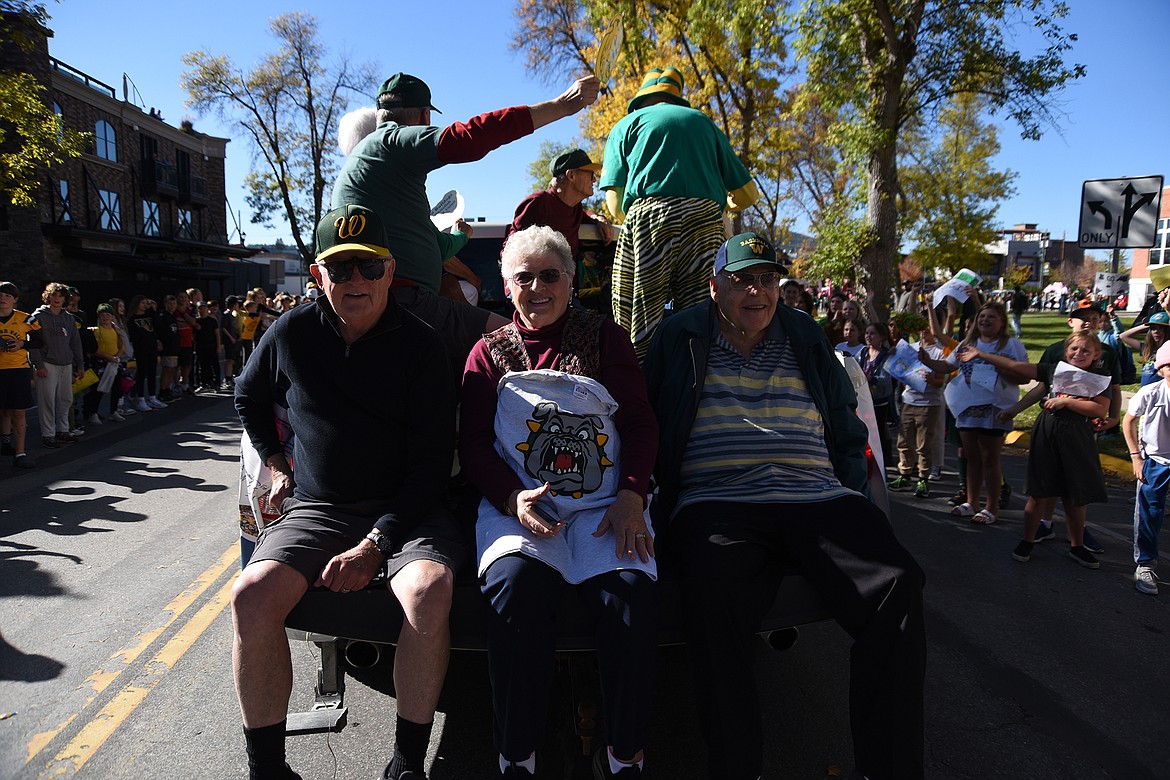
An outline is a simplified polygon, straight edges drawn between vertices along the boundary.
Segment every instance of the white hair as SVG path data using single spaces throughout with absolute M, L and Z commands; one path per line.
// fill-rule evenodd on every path
M 348 156 L 361 140 L 371 133 L 376 128 L 376 110 L 371 107 L 361 107 L 344 115 L 340 120 L 338 126 L 338 144 L 343 155 Z
M 575 265 L 568 241 L 561 233 L 548 226 L 534 225 L 511 234 L 503 249 L 500 262 L 501 274 L 504 278 L 509 278 L 517 262 L 523 258 L 551 254 L 559 260 L 563 270 L 572 279 L 575 274 Z

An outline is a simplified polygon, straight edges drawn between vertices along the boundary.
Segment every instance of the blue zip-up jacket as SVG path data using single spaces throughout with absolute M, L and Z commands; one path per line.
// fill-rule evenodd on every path
M 651 405 L 659 420 L 660 442 L 655 474 L 660 490 L 658 504 L 663 520 L 671 515 L 679 494 L 682 461 L 701 397 L 717 314 L 716 302 L 708 301 L 687 309 L 665 320 L 655 333 L 644 366 Z M 849 377 L 834 354 L 822 329 L 803 312 L 778 304 L 775 318 L 788 336 L 812 399 L 823 419 L 827 451 L 837 477 L 844 486 L 869 496 L 865 452 L 868 441 L 867 425 L 856 415 L 856 396 Z
M 263 461 L 282 451 L 272 410 L 274 402 L 287 407 L 295 441 L 293 461 L 294 496 L 302 500 L 344 505 L 360 501 L 382 501 L 381 515 L 373 525 L 397 543 L 445 498 L 455 444 L 455 387 L 441 340 L 429 326 L 398 307 L 391 295 L 382 318 L 370 331 L 348 346 L 342 338 L 335 314 L 324 297 L 282 315 L 264 334 L 236 384 L 235 404 L 244 427 Z

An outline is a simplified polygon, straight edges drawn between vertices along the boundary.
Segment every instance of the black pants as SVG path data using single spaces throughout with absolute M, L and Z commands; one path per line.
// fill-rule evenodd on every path
M 494 716 L 494 738 L 496 749 L 509 761 L 522 761 L 543 744 L 550 690 L 555 669 L 556 610 L 568 585 L 556 569 L 521 555 L 509 555 L 494 562 L 485 574 L 481 588 L 493 607 L 488 637 Z M 576 587 L 583 601 L 597 616 L 598 647 L 606 738 L 618 758 L 629 759 L 645 747 L 656 656 L 656 599 L 653 580 L 639 572 L 617 571 L 588 579 Z
M 196 353 L 196 376 L 191 386 L 207 386 L 217 390 L 220 385 L 220 374 L 217 350 L 214 345 L 208 348 L 197 348 Z
M 684 508 L 671 524 L 685 568 L 688 626 L 702 730 L 710 750 L 710 777 L 722 780 L 754 780 L 761 775 L 763 742 L 759 698 L 753 671 L 753 636 L 775 599 L 785 565 L 797 567 L 811 581 L 837 621 L 854 638 L 850 666 L 850 717 L 857 771 L 871 780 L 922 778 L 923 774 L 923 692 L 926 651 L 922 612 L 923 571 L 896 539 L 884 514 L 862 496 L 851 496 L 824 502 L 804 504 L 701 503 Z
M 136 348 L 135 355 L 136 362 L 135 391 L 139 399 L 156 396 L 157 392 L 157 353 L 148 352 Z

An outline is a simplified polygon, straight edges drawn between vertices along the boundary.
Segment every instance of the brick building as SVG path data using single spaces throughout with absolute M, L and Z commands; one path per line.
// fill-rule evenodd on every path
M 1156 229 L 1155 246 L 1150 249 L 1134 249 L 1132 256 L 1129 297 L 1129 309 L 1135 311 L 1141 308 L 1147 296 L 1154 292 L 1149 273 L 1150 268 L 1170 267 L 1170 186 L 1163 188 L 1159 216 Z
M 23 291 L 21 305 L 31 307 L 46 281 L 60 281 L 79 287 L 85 303 L 142 293 L 156 296 L 195 285 L 212 298 L 266 283 L 266 269 L 239 262 L 252 253 L 240 245 L 229 245 L 224 170 L 227 140 L 197 132 L 187 122 L 180 129 L 118 96 L 112 87 L 48 55 L 49 30 L 38 28 L 37 45 L 28 51 L 0 39 L 0 56 L 8 66 L 33 75 L 48 88 L 42 97 L 70 129 L 94 134 L 86 153 L 59 166 L 42 169 L 34 208 L 0 206 L 0 279 L 14 280 Z

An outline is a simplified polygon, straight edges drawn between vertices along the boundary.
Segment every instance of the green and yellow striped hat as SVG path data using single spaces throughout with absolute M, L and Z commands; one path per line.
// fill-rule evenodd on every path
M 627 114 L 643 107 L 651 97 L 660 96 L 667 102 L 690 108 L 689 102 L 682 97 L 684 82 L 683 76 L 677 68 L 671 66 L 664 69 L 657 67 L 650 70 L 646 75 L 642 84 L 634 98 L 628 103 Z

